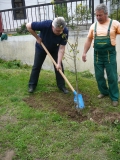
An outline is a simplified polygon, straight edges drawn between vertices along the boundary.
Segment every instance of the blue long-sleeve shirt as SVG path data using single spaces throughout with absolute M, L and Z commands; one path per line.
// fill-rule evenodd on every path
M 66 45 L 68 37 L 68 29 L 65 27 L 62 34 L 58 35 L 55 35 L 52 30 L 52 20 L 45 20 L 47 21 L 37 22 L 32 22 L 31 27 L 32 29 L 36 31 L 40 31 L 39 35 L 42 40 L 42 41 L 47 48 L 50 52 L 54 51 L 58 51 L 59 47 L 59 45 Z M 37 43 L 36 42 L 36 47 L 38 47 L 38 48 L 43 50 L 42 46 Z M 63 35 L 64 33 L 65 37 Z

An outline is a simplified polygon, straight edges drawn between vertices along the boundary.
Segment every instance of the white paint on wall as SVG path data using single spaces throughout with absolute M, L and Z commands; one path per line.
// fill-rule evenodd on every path
M 0 41 L 0 58 L 7 60 L 21 60 L 24 64 L 33 65 L 35 48 L 35 39 L 32 35 L 28 35 L 26 36 L 14 36 L 8 37 L 8 40 Z M 87 55 L 87 62 L 83 63 L 82 58 L 83 48 L 86 40 L 86 36 L 84 34 L 83 36 L 79 36 L 78 45 L 79 54 L 76 56 L 80 59 L 78 60 L 77 61 L 77 71 L 80 72 L 88 70 L 92 73 L 94 73 L 93 56 L 93 48 L 91 47 L 88 52 Z M 73 60 L 72 60 L 66 56 L 70 54 L 70 48 L 68 44 L 67 43 L 65 57 L 66 60 L 63 60 L 64 68 L 67 70 L 74 71 L 74 67 Z M 120 58 L 120 35 L 118 35 L 117 38 L 117 44 L 116 48 L 117 52 L 117 58 L 118 72 L 120 76 L 120 62 L 119 64 Z M 53 65 L 49 57 L 47 57 L 43 65 L 43 69 L 48 70 L 53 70 Z M 75 42 L 75 40 L 73 36 L 69 36 L 69 42 L 72 44 L 76 43 Z

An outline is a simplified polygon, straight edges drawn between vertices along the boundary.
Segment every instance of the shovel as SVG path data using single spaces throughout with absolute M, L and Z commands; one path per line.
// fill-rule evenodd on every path
M 59 69 L 59 72 L 66 82 L 72 91 L 74 95 L 74 103 L 76 104 L 76 108 L 78 109 L 82 109 L 86 106 L 84 106 L 84 102 L 81 94 L 78 94 L 72 86 L 68 80 L 63 73 L 61 69 Z M 41 41 L 41 45 L 45 51 L 52 61 L 55 66 L 57 66 L 57 64 L 47 49 Z

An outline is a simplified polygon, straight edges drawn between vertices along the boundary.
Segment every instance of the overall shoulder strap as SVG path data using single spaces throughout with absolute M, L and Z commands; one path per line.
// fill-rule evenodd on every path
M 109 25 L 107 34 L 109 37 L 110 33 L 110 30 L 112 22 L 112 20 L 111 18 Z

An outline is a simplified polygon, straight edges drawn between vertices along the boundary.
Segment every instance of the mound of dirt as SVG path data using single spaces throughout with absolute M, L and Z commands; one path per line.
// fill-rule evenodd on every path
M 106 122 L 108 122 L 112 123 L 116 120 L 120 121 L 120 113 L 114 113 L 112 112 L 108 113 L 104 113 L 104 109 L 103 111 L 102 108 L 98 108 L 94 107 L 95 106 L 90 106 L 89 101 L 89 97 L 86 97 L 88 96 L 82 94 L 86 106 L 89 106 L 91 107 L 87 108 L 86 107 L 84 108 L 89 110 L 86 113 L 82 110 L 77 110 L 75 105 L 74 102 L 73 97 L 74 99 L 73 94 L 66 94 L 66 95 L 60 92 L 53 92 L 49 93 L 39 93 L 29 94 L 31 95 L 23 100 L 31 107 L 39 109 L 46 109 L 46 105 L 48 110 L 53 110 L 57 111 L 60 115 L 65 116 L 66 116 L 70 119 L 74 121 L 81 122 L 86 120 L 90 120 L 100 124 L 102 124 Z

